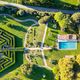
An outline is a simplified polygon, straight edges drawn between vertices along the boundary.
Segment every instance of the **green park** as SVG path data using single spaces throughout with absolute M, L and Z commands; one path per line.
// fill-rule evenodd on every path
M 80 0 L 0 0 L 0 80 L 80 80 Z

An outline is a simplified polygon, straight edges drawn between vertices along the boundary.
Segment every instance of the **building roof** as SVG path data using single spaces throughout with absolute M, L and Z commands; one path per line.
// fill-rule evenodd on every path
M 65 34 L 61 35 L 58 35 L 58 40 L 76 40 L 77 38 L 75 34 Z

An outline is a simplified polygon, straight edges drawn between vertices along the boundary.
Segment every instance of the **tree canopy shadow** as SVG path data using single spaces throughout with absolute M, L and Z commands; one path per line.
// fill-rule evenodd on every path
M 48 68 L 41 67 L 37 65 L 33 65 L 32 67 L 32 71 L 30 73 L 27 77 L 31 79 L 32 80 L 43 80 L 41 79 L 50 80 L 54 80 L 54 75 L 51 70 L 47 69 Z

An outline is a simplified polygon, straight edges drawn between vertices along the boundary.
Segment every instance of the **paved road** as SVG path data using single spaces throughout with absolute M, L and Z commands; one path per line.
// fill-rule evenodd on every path
M 71 14 L 72 14 L 76 12 L 80 12 L 80 8 L 79 10 L 64 10 L 56 9 L 48 8 L 38 7 L 30 6 L 26 6 L 19 4 L 13 3 L 9 3 L 4 1 L 0 1 L 0 5 L 1 4 L 12 6 L 23 9 L 25 9 L 26 12 L 29 8 L 29 10 L 33 10 L 34 12 L 34 10 L 47 12 L 56 12 L 60 11 L 64 13 Z
M 80 12 L 80 8 L 79 10 L 64 10 L 58 9 L 48 8 L 40 7 L 32 6 L 28 6 L 26 7 L 31 8 L 35 10 L 48 12 L 60 12 L 60 11 L 67 14 L 72 14 L 76 12 Z

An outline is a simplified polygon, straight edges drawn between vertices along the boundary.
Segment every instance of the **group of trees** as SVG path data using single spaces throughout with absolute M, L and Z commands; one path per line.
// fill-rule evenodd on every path
M 53 4 L 53 0 L 23 0 L 24 3 L 27 4 L 25 3 L 30 3 L 38 5 L 43 4 Z
M 80 55 L 78 55 L 72 58 L 68 57 L 66 59 L 66 57 L 59 60 L 58 64 L 60 73 L 59 77 L 60 75 L 60 80 L 80 80 Z
M 60 73 L 60 79 L 63 80 L 73 80 L 74 74 L 73 69 L 73 65 L 75 61 L 73 60 L 75 59 L 67 58 L 62 58 L 61 60 L 60 58 L 58 65 L 59 63 Z
M 79 30 L 79 34 L 80 34 L 80 12 L 75 13 L 71 16 L 67 14 L 63 14 L 62 12 L 57 12 L 56 14 L 55 12 L 54 18 L 59 25 L 61 30 L 63 31 L 65 28 L 72 29 L 74 32 L 76 28 L 78 30 Z M 78 32 L 78 31 L 77 31 L 77 32 Z
M 55 13 L 55 14 L 54 18 L 59 25 L 61 29 L 61 31 L 65 31 L 63 30 L 68 27 L 69 21 L 69 15 L 63 14 L 62 12 L 59 12 Z
M 78 13 L 74 13 L 71 17 L 72 21 L 74 27 L 78 28 L 79 32 L 80 35 L 80 12 L 76 12 Z

